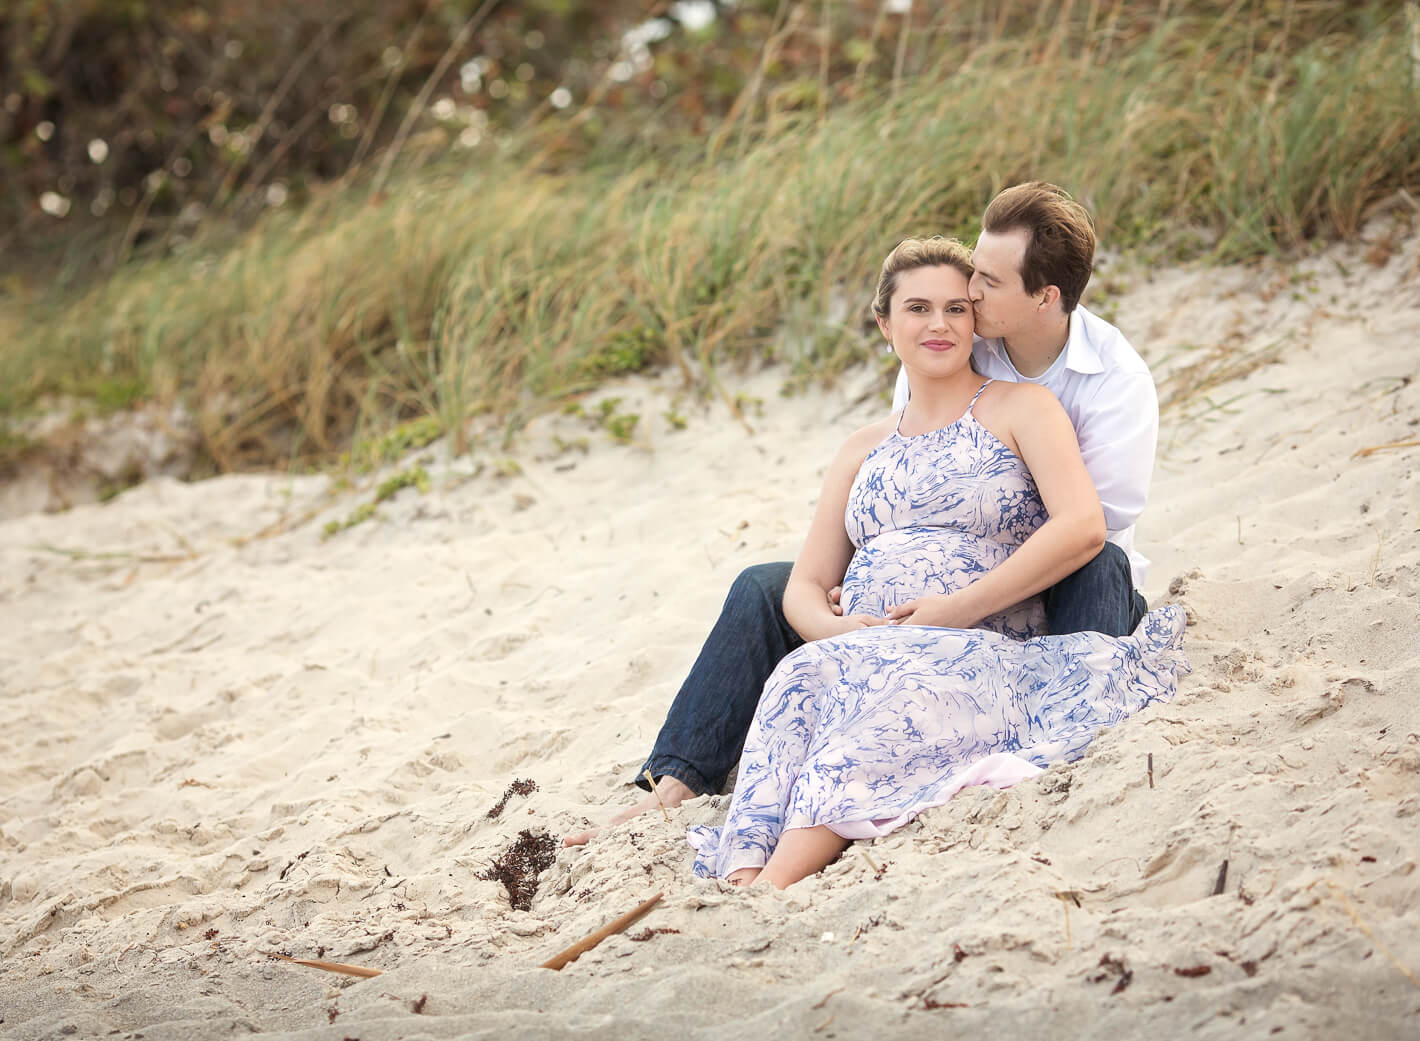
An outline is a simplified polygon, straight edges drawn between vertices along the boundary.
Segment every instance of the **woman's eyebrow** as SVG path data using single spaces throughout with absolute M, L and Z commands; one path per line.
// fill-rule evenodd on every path
M 933 302 L 925 298 L 906 298 L 903 302 L 904 304 L 919 303 L 931 304 Z M 957 298 L 946 301 L 946 305 L 963 304 L 969 304 L 972 302 L 967 298 Z

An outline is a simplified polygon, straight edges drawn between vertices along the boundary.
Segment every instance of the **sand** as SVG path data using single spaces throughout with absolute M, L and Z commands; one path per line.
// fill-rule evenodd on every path
M 0 1038 L 90 1037 L 437 1038 L 682 1038 L 1010 1036 L 1014 1037 L 1381 1038 L 1420 1035 L 1420 446 L 1420 281 L 1420 236 L 1380 223 L 1355 242 L 1294 262 L 1220 269 L 1107 269 L 1117 294 L 1096 298 L 1152 363 L 1165 405 L 1155 484 L 1139 541 L 1153 561 L 1146 596 L 1187 606 L 1192 672 L 1174 699 L 1100 735 L 1084 758 L 1005 792 L 973 789 L 782 894 L 693 879 L 683 828 L 722 816 L 728 797 L 707 797 L 608 831 L 586 848 L 560 852 L 525 911 L 486 873 L 522 831 L 558 837 L 600 821 L 639 793 L 628 787 L 733 577 L 745 564 L 793 557 L 829 456 L 847 431 L 885 411 L 881 378 L 864 369 L 829 388 L 781 398 L 787 367 L 722 378 L 744 411 L 679 396 L 671 376 L 627 381 L 598 394 L 641 416 L 630 444 L 617 444 L 593 420 L 556 414 L 460 459 L 438 444 L 347 488 L 324 476 L 230 476 L 193 484 L 156 478 L 106 503 L 0 522 Z M 558 973 L 539 963 L 657 891 L 665 897 L 642 921 Z M 430 481 L 379 504 L 375 517 L 326 539 L 322 529 L 370 500 L 379 481 L 419 461 Z M 272 960 L 266 952 L 355 963 L 384 972 L 362 980 Z M 486 816 L 516 779 L 537 784 Z

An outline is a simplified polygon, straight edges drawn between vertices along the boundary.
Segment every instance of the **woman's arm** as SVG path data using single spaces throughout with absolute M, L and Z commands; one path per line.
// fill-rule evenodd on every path
M 844 443 L 829 466 L 807 537 L 791 571 L 783 601 L 786 619 L 804 640 L 811 641 L 843 633 L 866 625 L 885 624 L 886 619 L 863 615 L 841 616 L 835 613 L 828 597 L 829 591 L 841 583 L 854 551 L 844 526 L 845 511 L 853 483 L 864 458 L 890 429 L 891 419 L 859 430 Z
M 1106 531 L 1102 507 L 1084 464 L 1069 418 L 1050 390 L 1030 384 L 1014 384 L 999 416 L 1008 447 L 1011 443 L 1032 474 L 1048 514 L 1048 520 L 1007 559 L 964 589 L 942 596 L 925 597 L 890 608 L 887 616 L 896 623 L 965 628 L 1052 586 L 1094 558 L 1103 547 Z

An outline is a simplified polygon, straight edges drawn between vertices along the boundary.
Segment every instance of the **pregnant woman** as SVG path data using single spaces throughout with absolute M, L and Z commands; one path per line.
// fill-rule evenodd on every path
M 1172 694 L 1187 665 L 1181 653 L 1184 614 L 1174 606 L 1150 612 L 1128 638 L 1088 633 L 1048 637 L 1038 594 L 1094 557 L 1104 543 L 1105 522 L 1069 419 L 1051 392 L 1034 384 L 985 381 L 972 368 L 971 255 L 959 242 L 934 238 L 904 240 L 885 260 L 873 304 L 879 327 L 906 369 L 911 394 L 905 409 L 851 435 L 830 465 L 814 518 L 784 595 L 785 615 L 806 644 L 783 660 L 764 689 L 745 747 L 726 824 L 690 829 L 696 873 L 746 885 L 760 879 L 782 888 L 825 867 L 853 839 L 885 834 L 969 784 L 1006 786 L 1083 752 L 1096 730 Z M 829 591 L 841 584 L 841 615 L 832 610 Z

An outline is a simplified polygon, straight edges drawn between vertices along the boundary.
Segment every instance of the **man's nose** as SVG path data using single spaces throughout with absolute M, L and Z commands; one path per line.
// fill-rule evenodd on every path
M 979 279 L 974 274 L 968 285 L 968 293 L 969 297 L 973 303 L 979 302 L 983 296 Z

